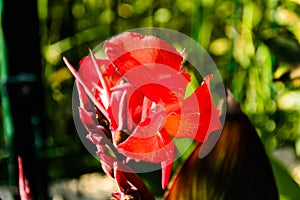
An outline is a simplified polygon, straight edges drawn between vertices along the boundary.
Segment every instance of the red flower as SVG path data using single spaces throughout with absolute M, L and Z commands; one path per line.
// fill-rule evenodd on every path
M 205 76 L 202 85 L 195 90 L 190 96 L 186 97 L 186 89 L 190 81 L 190 76 L 182 71 L 182 55 L 173 47 L 164 41 L 153 36 L 144 36 L 138 33 L 126 32 L 105 42 L 104 47 L 108 59 L 96 59 L 92 53 L 81 61 L 78 74 L 68 61 L 64 58 L 67 65 L 76 78 L 77 85 L 80 101 L 80 117 L 87 130 L 92 134 L 89 138 L 96 144 L 100 146 L 103 140 L 114 143 L 110 147 L 114 149 L 115 157 L 122 155 L 125 160 L 132 159 L 155 163 L 161 163 L 162 169 L 162 187 L 165 188 L 168 182 L 173 162 L 177 154 L 176 146 L 171 138 L 190 138 L 203 143 L 208 134 L 221 128 L 219 113 L 212 100 L 209 87 L 212 75 Z M 99 157 L 106 160 L 111 165 L 107 166 L 112 175 L 112 162 L 101 152 Z M 89 98 L 96 107 L 96 111 L 90 104 Z

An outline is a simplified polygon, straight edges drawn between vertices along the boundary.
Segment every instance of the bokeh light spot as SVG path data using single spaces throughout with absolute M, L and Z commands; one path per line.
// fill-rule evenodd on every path
M 165 23 L 169 22 L 172 16 L 172 15 L 169 9 L 165 8 L 161 8 L 159 9 L 155 12 L 154 17 L 155 21 L 159 22 L 160 23 Z

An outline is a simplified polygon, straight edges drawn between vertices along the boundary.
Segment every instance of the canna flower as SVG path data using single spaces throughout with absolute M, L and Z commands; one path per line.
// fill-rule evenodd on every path
M 138 33 L 125 32 L 105 42 L 103 48 L 108 58 L 96 58 L 90 50 L 90 56 L 84 57 L 81 61 L 78 73 L 65 57 L 65 63 L 75 77 L 80 102 L 79 109 L 80 118 L 89 133 L 88 138 L 98 147 L 98 155 L 102 163 L 102 167 L 107 174 L 116 178 L 119 188 L 126 187 L 124 180 L 129 177 L 128 173 L 121 173 L 120 167 L 129 160 L 142 161 L 161 164 L 162 172 L 162 187 L 165 188 L 168 182 L 174 160 L 177 154 L 177 149 L 173 139 L 190 138 L 199 142 L 203 142 L 211 132 L 221 129 L 221 123 L 219 119 L 219 111 L 215 106 L 211 97 L 210 88 L 211 75 L 204 77 L 203 82 L 191 95 L 186 96 L 186 90 L 191 80 L 190 75 L 183 72 L 183 56 L 172 46 L 165 41 L 153 36 L 145 36 Z M 115 198 L 121 198 L 122 189 L 120 194 L 116 193 Z M 113 152 L 114 156 L 110 155 L 107 147 Z M 133 192 L 137 189 L 131 184 Z

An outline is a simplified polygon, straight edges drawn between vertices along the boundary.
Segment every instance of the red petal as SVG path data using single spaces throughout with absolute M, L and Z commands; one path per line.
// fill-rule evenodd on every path
M 157 103 L 162 100 L 166 104 L 173 103 L 174 99 L 177 101 L 182 101 L 184 97 L 186 89 L 190 79 L 186 74 L 179 73 L 170 67 L 157 64 L 152 65 L 144 65 L 131 70 L 124 75 L 127 81 L 131 84 L 138 88 L 141 92 L 151 100 Z
M 165 115 L 163 111 L 157 113 L 153 116 L 152 114 L 149 115 L 150 121 L 149 125 L 138 126 L 132 134 L 123 142 L 118 145 L 118 148 L 121 153 L 127 156 L 138 160 L 142 160 L 155 163 L 159 163 L 168 160 L 170 154 L 173 150 L 173 145 L 166 145 L 166 138 L 161 136 L 163 135 L 159 132 L 163 123 L 164 123 Z M 168 143 L 172 143 L 171 139 L 169 139 Z M 168 137 L 170 136 L 165 136 Z
M 144 183 L 138 176 L 127 167 L 121 163 L 115 163 L 115 170 L 114 172 L 116 181 L 121 192 L 126 195 L 131 195 L 136 199 L 141 199 L 154 200 L 153 196 Z M 125 171 L 121 169 L 125 169 L 126 167 L 126 171 Z M 119 195 L 116 196 L 119 197 Z
M 161 163 L 162 171 L 162 177 L 161 181 L 162 189 L 165 189 L 167 186 L 168 185 L 171 173 L 173 164 L 173 162 L 170 163 L 169 161 L 165 161 Z
M 96 106 L 103 114 L 103 115 L 107 117 L 108 115 L 106 109 L 103 104 L 103 102 L 99 102 L 94 96 L 93 92 L 93 88 L 90 88 L 91 84 L 89 84 L 89 88 L 84 82 L 86 82 L 86 81 L 82 79 L 78 72 L 77 72 L 68 60 L 64 57 L 62 58 L 69 69 L 76 79 L 76 84 L 78 92 L 80 102 L 80 106 L 85 108 L 87 110 L 91 110 L 90 105 L 88 101 L 88 97 L 91 99 Z
M 142 112 L 143 98 L 143 94 L 138 90 L 137 90 L 130 96 L 129 103 L 129 109 L 130 115 L 132 119 L 135 124 L 139 124 L 140 120 L 141 122 Z
M 86 86 L 91 90 L 93 89 L 95 85 L 99 84 L 99 78 L 97 72 L 96 72 L 94 64 L 91 57 L 89 56 L 85 56 L 87 57 L 82 58 L 80 62 L 80 65 L 78 73 L 81 78 Z M 112 69 L 113 70 L 109 60 L 103 59 L 96 59 L 96 61 L 99 67 L 101 68 L 103 68 L 99 70 L 103 72 L 101 73 L 105 73 L 107 72 L 111 74 Z
M 125 32 L 105 42 L 104 47 L 106 54 L 110 60 L 112 60 L 116 67 L 117 66 L 119 73 L 124 74 L 130 70 L 138 66 L 146 64 L 156 63 L 169 66 L 173 68 L 177 71 L 179 71 L 181 66 L 182 57 L 176 50 L 176 49 L 163 40 L 160 39 L 153 36 L 144 36 L 138 33 L 129 32 Z
M 218 130 L 222 128 L 222 126 L 219 116 L 220 118 L 220 112 L 214 104 L 210 91 L 210 82 L 212 78 L 212 74 L 207 76 L 206 76 L 203 83 L 195 92 L 198 99 L 200 112 L 200 123 L 199 127 L 195 140 L 199 141 L 203 141 L 207 136 L 207 134 L 209 134 L 214 131 Z
M 130 84 L 126 83 L 117 87 L 113 87 L 110 102 L 110 106 L 108 111 L 109 113 L 109 117 L 111 121 L 111 126 L 112 130 L 117 130 L 120 124 L 119 124 L 121 120 L 127 125 L 130 131 L 131 131 L 133 124 L 132 126 L 133 123 L 137 124 L 140 122 L 141 116 L 141 108 L 143 100 L 143 96 L 140 92 L 135 90 L 135 88 Z M 123 105 L 120 104 L 121 99 L 125 92 L 126 92 L 126 102 L 123 102 Z M 126 112 L 128 108 L 129 113 L 125 112 L 126 109 Z M 125 105 L 125 110 L 124 108 Z
M 99 157 L 101 164 L 101 166 L 103 170 L 108 176 L 113 177 L 114 177 L 114 163 L 118 160 L 110 155 L 108 150 L 106 146 L 101 145 L 97 145 L 98 149 L 97 156 Z
M 141 92 L 144 95 L 152 101 L 156 103 L 162 103 L 169 104 L 178 103 L 179 101 L 176 95 L 173 91 L 169 89 L 164 86 L 155 83 L 151 83 L 149 84 L 143 85 L 142 87 L 138 88 Z
M 79 103 L 80 107 L 81 107 L 88 111 L 92 111 L 93 110 L 91 105 L 90 100 L 87 95 L 83 88 L 78 81 L 75 81 L 78 94 L 79 99 Z
M 222 126 L 219 117 L 219 110 L 215 106 L 210 93 L 209 85 L 212 75 L 211 75 L 204 78 L 203 84 L 195 90 L 193 94 L 183 101 L 181 109 L 181 113 L 168 116 L 166 121 L 165 128 L 169 133 L 177 138 L 191 138 L 199 142 L 203 142 L 208 134 L 209 134 L 213 131 L 220 129 Z
M 116 130 L 118 127 L 119 116 L 118 114 L 120 109 L 122 109 L 119 104 L 122 94 L 122 92 L 118 91 L 116 92 L 112 92 L 110 101 L 110 105 L 108 111 L 109 116 L 110 120 L 110 126 L 112 130 Z
M 164 151 L 164 147 L 163 143 L 159 134 L 156 134 L 150 137 L 144 138 L 142 138 L 133 136 L 129 136 L 124 142 L 118 145 L 119 152 L 131 158 L 139 160 L 143 160 L 149 162 L 158 163 L 162 162 L 168 158 L 168 156 L 162 152 Z
M 122 198 L 121 193 L 117 192 L 114 192 L 111 194 L 114 199 L 112 200 L 122 200 Z
M 175 160 L 177 153 L 178 153 L 175 144 L 164 130 L 162 130 L 162 134 L 163 140 L 165 145 L 168 145 L 170 150 L 168 159 L 162 162 L 161 161 L 162 173 L 162 177 L 161 181 L 162 189 L 164 189 L 167 187 L 170 177 L 174 160 Z
M 181 115 L 179 114 L 173 113 L 169 113 L 171 114 L 167 116 L 166 121 L 164 125 L 164 129 L 168 132 L 168 134 L 174 137 L 176 136 L 180 127 L 181 117 Z
M 79 107 L 79 112 L 80 118 L 83 124 L 89 132 L 96 132 L 94 131 L 92 130 L 95 129 L 98 124 L 97 122 L 96 124 L 96 118 L 93 112 L 87 112 L 85 108 Z

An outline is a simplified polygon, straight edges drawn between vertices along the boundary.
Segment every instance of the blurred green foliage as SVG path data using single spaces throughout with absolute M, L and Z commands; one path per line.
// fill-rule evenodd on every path
M 200 10 L 198 18 L 202 21 L 196 25 L 196 31 L 194 34 L 202 45 L 207 48 L 215 60 L 223 76 L 225 83 L 232 91 L 238 101 L 242 103 L 243 109 L 248 115 L 258 130 L 263 141 L 270 152 L 276 147 L 288 144 L 294 145 L 299 157 L 300 153 L 298 143 L 300 137 L 299 104 L 299 81 L 300 75 L 299 73 L 300 37 L 299 1 L 273 1 L 210 1 L 206 3 L 200 3 Z
M 192 37 L 202 45 L 211 55 L 219 68 L 225 83 L 231 90 L 238 101 L 257 129 L 270 155 L 275 148 L 287 145 L 292 145 L 300 158 L 300 0 L 227 0 L 117 0 L 38 0 L 38 9 L 40 21 L 40 31 L 43 71 L 43 78 L 45 83 L 47 124 L 47 138 L 45 142 L 46 150 L 43 155 L 49 159 L 49 175 L 52 179 L 77 174 L 70 171 L 74 166 L 91 170 L 99 169 L 99 163 L 88 154 L 77 135 L 73 122 L 72 113 L 72 100 L 73 78 L 62 61 L 62 56 L 66 56 L 72 63 L 78 63 L 81 58 L 88 54 L 88 47 L 93 48 L 106 39 L 117 33 L 134 28 L 151 26 L 168 28 L 179 31 Z M 66 165 L 65 155 L 73 155 L 69 158 L 72 165 L 63 170 L 61 166 Z M 82 163 L 76 164 L 75 159 Z

